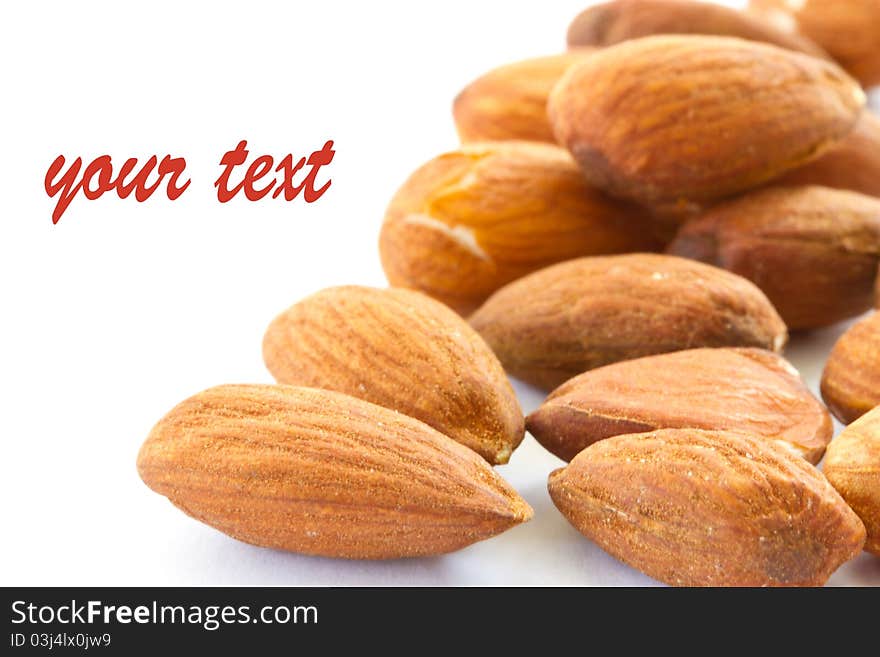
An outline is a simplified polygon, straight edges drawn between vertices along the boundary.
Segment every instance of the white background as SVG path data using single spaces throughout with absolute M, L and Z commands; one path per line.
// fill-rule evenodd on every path
M 561 463 L 528 438 L 501 472 L 535 508 L 534 520 L 499 537 L 445 557 L 382 563 L 363 563 L 297 556 L 243 545 L 186 517 L 142 484 L 135 471 L 136 452 L 154 422 L 180 400 L 211 385 L 228 382 L 270 382 L 259 353 L 264 327 L 278 311 L 320 287 L 348 283 L 385 285 L 375 245 L 385 206 L 393 191 L 418 164 L 457 144 L 450 113 L 451 99 L 465 83 L 496 64 L 561 50 L 567 25 L 585 2 L 505 2 L 93 3 L 12 3 L 0 27 L 2 94 L 0 309 L 2 545 L 0 549 L 0 584 L 11 585 L 308 584 L 383 584 L 414 585 L 541 584 L 650 585 L 653 581 L 618 563 L 575 532 L 551 504 L 545 488 L 546 474 Z M 41 189 L 47 166 L 59 153 L 91 159 L 106 152 L 115 160 L 169 154 L 186 157 L 192 187 L 173 204 L 159 193 L 144 204 L 109 196 L 89 203 L 79 195 L 56 226 L 50 220 L 53 203 Z M 331 138 L 337 143 L 330 190 L 318 203 L 272 201 L 217 203 L 213 186 L 220 156 L 246 138 L 253 154 L 306 155 Z M 840 327 L 792 342 L 788 355 L 814 385 Z M 863 555 L 835 574 L 832 584 L 880 583 L 880 560 Z M 542 396 L 519 385 L 524 410 L 536 408 Z

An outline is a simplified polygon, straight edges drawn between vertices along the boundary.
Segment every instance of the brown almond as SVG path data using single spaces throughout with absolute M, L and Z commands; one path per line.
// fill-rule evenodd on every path
M 776 442 L 745 434 L 684 429 L 668 429 L 648 433 L 623 435 L 599 441 L 581 452 L 568 466 L 549 475 L 549 492 L 556 506 L 578 530 L 616 558 L 658 580 L 677 586 L 821 586 L 840 565 L 859 553 L 865 541 L 865 528 L 860 520 L 818 470 Z
M 834 345 L 822 375 L 821 384 L 821 391 L 823 398 L 836 417 L 845 424 L 851 423 L 880 404 L 880 313 L 873 313 L 868 317 L 861 320 L 848 329 Z
M 816 185 L 853 191 L 880 198 L 880 117 L 866 110 L 851 133 L 817 160 L 803 167 L 796 169 L 772 182 L 776 185 Z
M 561 261 L 586 255 L 659 250 L 666 244 L 654 237 L 645 210 L 611 199 L 588 185 L 566 150 L 547 144 L 509 141 L 469 145 L 437 157 L 418 169 L 402 186 L 389 205 L 380 237 L 380 255 L 385 272 L 391 285 L 419 289 L 464 314 L 470 313 L 498 288 L 533 271 Z
M 668 249 L 668 253 L 692 258 L 732 271 L 754 282 L 771 300 L 790 329 L 808 329 L 826 326 L 863 313 L 871 307 L 880 251 L 880 200 L 856 193 L 813 186 L 769 188 L 714 206 L 698 219 L 685 225 Z
M 544 269 L 514 282 L 497 291 L 471 318 L 471 324 L 485 339 L 510 374 L 548 390 L 582 372 L 623 360 L 698 347 L 752 346 L 780 352 L 787 339 L 786 327 L 762 292 L 745 279 L 716 268 L 680 258 L 649 253 L 575 259 Z
M 631 39 L 663 34 L 686 34 L 727 36 L 762 42 L 820 57 L 828 57 L 821 48 L 805 37 L 782 29 L 758 16 L 708 2 L 689 0 L 616 0 L 592 6 L 577 16 L 569 27 L 567 40 L 570 46 L 607 46 Z
M 589 47 L 559 54 L 523 60 L 494 69 L 473 81 L 458 94 L 453 105 L 453 114 L 458 134 L 462 142 L 501 140 L 529 140 L 555 143 L 555 139 L 547 117 L 547 101 L 552 89 L 568 68 L 593 51 Z
M 265 333 L 262 355 L 269 370 L 279 383 L 336 390 L 409 415 L 476 451 L 492 464 L 505 463 L 524 435 L 523 413 L 502 367 L 482 338 L 458 315 L 444 305 L 416 291 L 346 286 L 326 289 L 300 301 L 274 319 Z
M 880 0 L 799 0 L 795 2 L 788 0 L 750 0 L 750 8 L 764 16 L 777 20 L 778 24 L 792 27 L 810 38 L 826 50 L 866 87 L 880 83 Z
M 769 351 L 743 348 L 690 349 L 617 363 L 584 373 L 563 384 L 526 420 L 527 429 L 544 447 L 567 462 L 590 444 L 620 434 L 644 432 L 667 428 L 735 431 L 787 444 L 793 451 L 814 464 L 819 462 L 832 435 L 833 429 L 830 414 L 810 392 L 796 371 L 786 360 Z
M 880 556 L 880 407 L 869 412 L 848 426 L 829 446 L 823 468 L 827 478 L 848 504 L 862 520 L 867 530 L 867 539 L 864 549 Z
M 187 399 L 167 414 L 152 431 L 138 454 L 138 470 L 145 483 L 187 514 L 235 538 L 256 545 L 315 555 L 363 559 L 383 559 L 447 553 L 497 534 L 532 517 L 531 508 L 477 454 L 415 419 L 340 393 L 288 386 L 258 385 L 229 385 L 212 388 Z
M 833 63 L 761 43 L 725 37 L 689 36 L 657 36 L 629 41 L 601 50 L 570 68 L 551 93 L 548 110 L 557 140 L 571 151 L 590 183 L 612 194 L 651 205 L 683 204 L 710 201 L 750 189 L 817 158 L 852 131 L 865 103 L 865 94 L 855 82 Z

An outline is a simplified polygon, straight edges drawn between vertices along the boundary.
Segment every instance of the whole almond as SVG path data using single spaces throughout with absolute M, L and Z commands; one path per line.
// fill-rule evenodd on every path
M 866 550 L 880 556 L 880 407 L 869 412 L 848 426 L 830 445 L 823 467 L 825 475 L 863 522 L 867 530 Z
M 501 532 L 532 517 L 531 508 L 477 454 L 415 419 L 340 393 L 289 386 L 257 385 L 227 385 L 209 389 L 179 404 L 157 424 L 138 453 L 138 470 L 145 484 L 191 516 L 235 538 L 256 545 L 315 555 L 364 559 L 381 559 L 438 554 L 453 551 Z
M 864 107 L 865 95 L 857 83 L 831 62 L 760 43 L 725 37 L 689 36 L 657 36 L 625 42 L 597 52 L 569 69 L 551 93 L 548 110 L 557 140 L 571 151 L 590 183 L 615 195 L 652 205 L 710 201 L 744 191 L 816 159 L 851 131 Z
M 866 110 L 851 133 L 817 160 L 803 167 L 796 169 L 772 182 L 776 185 L 816 185 L 853 191 L 880 198 L 880 118 Z
M 726 36 L 769 43 L 787 49 L 804 52 L 813 56 L 827 57 L 820 47 L 805 37 L 779 28 L 758 16 L 708 2 L 689 0 L 616 0 L 592 6 L 578 15 L 570 25 L 567 38 L 570 46 L 607 46 L 631 39 L 663 34 L 688 34 Z
M 549 491 L 556 506 L 578 530 L 616 558 L 662 582 L 678 586 L 815 586 L 823 584 L 835 570 L 862 550 L 866 528 L 818 470 L 777 443 L 745 434 L 684 429 L 667 429 L 648 433 L 623 435 L 599 441 L 581 452 L 568 466 L 549 475 Z
M 689 350 L 616 363 L 581 374 L 556 389 L 540 407 L 527 418 L 527 429 L 544 447 L 567 462 L 590 444 L 619 434 L 636 433 L 668 428 L 735 431 L 786 443 L 792 450 L 814 464 L 820 461 L 833 432 L 830 415 L 821 403 L 813 397 L 795 369 L 785 360 L 772 352 L 756 349 L 719 348 Z
M 806 35 L 826 50 L 866 87 L 880 83 L 880 0 L 763 0 L 750 0 L 750 8 Z
M 497 291 L 471 318 L 471 324 L 485 339 L 510 374 L 548 390 L 585 371 L 619 361 L 697 347 L 744 346 L 780 351 L 787 341 L 787 329 L 768 300 L 755 286 L 742 278 L 719 269 L 680 258 L 650 253 L 576 259 L 544 269 L 514 282 Z
M 524 435 L 523 413 L 502 367 L 482 338 L 458 315 L 444 305 L 420 293 L 408 290 L 346 286 L 326 289 L 300 301 L 274 319 L 265 333 L 262 355 L 269 370 L 279 383 L 336 390 L 409 415 L 476 451 L 492 464 L 505 463 Z
M 462 142 L 497 140 L 529 140 L 555 143 L 555 139 L 547 117 L 547 101 L 552 89 L 567 69 L 590 53 L 593 49 L 583 48 L 560 54 L 523 60 L 494 69 L 473 81 L 458 94 L 453 105 L 453 114 L 458 134 Z
M 437 157 L 418 169 L 402 186 L 389 205 L 380 237 L 380 255 L 385 272 L 392 285 L 419 289 L 466 315 L 501 286 L 547 265 L 585 255 L 658 250 L 665 244 L 654 237 L 644 210 L 609 198 L 587 185 L 574 162 L 562 148 L 547 144 L 509 141 L 470 145 Z
M 821 391 L 823 398 L 836 417 L 845 424 L 852 422 L 874 408 L 880 405 L 880 313 L 873 313 L 868 317 L 861 320 L 848 329 L 839 339 L 834 346 L 824 369 L 821 381 Z
M 727 269 L 751 280 L 767 294 L 790 329 L 806 329 L 826 326 L 863 313 L 871 307 L 880 251 L 880 200 L 856 193 L 813 186 L 799 187 L 771 187 L 713 207 L 698 219 L 685 225 L 668 249 L 668 253 L 692 258 Z

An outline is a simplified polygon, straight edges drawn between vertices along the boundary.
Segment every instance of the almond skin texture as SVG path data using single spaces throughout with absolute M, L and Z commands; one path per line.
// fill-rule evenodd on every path
M 421 293 L 408 290 L 347 286 L 326 289 L 302 300 L 278 316 L 268 327 L 263 343 L 263 356 L 268 369 L 279 383 L 336 390 L 409 415 L 470 448 L 494 464 L 505 463 L 524 435 L 523 413 L 500 363 L 480 336 L 455 312 Z
M 587 185 L 569 154 L 555 145 L 512 141 L 469 145 L 435 158 L 416 171 L 399 190 L 389 205 L 380 237 L 380 256 L 391 285 L 419 289 L 464 314 L 470 313 L 502 285 L 554 263 L 586 255 L 661 250 L 665 244 L 654 237 L 644 210 L 608 197 Z
M 823 327 L 860 314 L 871 308 L 880 251 L 880 200 L 856 193 L 813 186 L 770 188 L 715 206 L 698 219 L 685 225 L 668 249 L 669 253 L 692 258 L 727 269 L 749 279 L 764 291 L 791 330 Z
M 623 360 L 698 347 L 755 347 L 780 351 L 787 341 L 786 327 L 762 292 L 746 280 L 719 269 L 680 258 L 651 254 L 624 255 L 575 259 L 537 272 L 499 289 L 471 318 L 471 324 L 485 339 L 510 374 L 544 389 L 553 389 L 579 373 Z
M 853 191 L 880 198 L 880 118 L 866 110 L 851 133 L 819 159 L 801 168 L 792 171 L 772 183 L 776 185 L 816 185 Z
M 877 279 L 875 283 L 874 308 L 880 308 L 880 264 L 878 264 Z
M 683 205 L 715 200 L 752 188 L 819 157 L 852 130 L 865 103 L 865 95 L 857 83 L 831 62 L 760 43 L 725 37 L 684 36 L 657 36 L 625 42 L 598 52 L 568 70 L 553 91 L 547 107 L 557 140 L 571 151 L 590 183 L 610 193 L 651 205 Z
M 802 36 L 788 32 L 757 16 L 707 2 L 684 0 L 618 0 L 592 6 L 577 16 L 569 27 L 567 40 L 570 46 L 608 46 L 631 39 L 663 34 L 689 34 L 737 37 L 744 39 L 769 43 L 790 50 L 800 51 L 818 57 L 828 57 L 819 46 Z
M 830 445 L 823 467 L 825 475 L 863 522 L 867 530 L 867 539 L 864 549 L 880 557 L 880 409 L 874 409 L 847 427 Z
M 830 415 L 821 403 L 814 398 L 795 370 L 786 360 L 769 351 L 754 349 L 719 348 L 689 350 L 617 363 L 581 374 L 556 389 L 541 406 L 527 418 L 527 429 L 544 447 L 568 462 L 590 444 L 619 434 L 636 433 L 668 428 L 735 431 L 786 443 L 798 454 L 814 464 L 819 462 L 832 435 L 833 429 Z
M 843 334 L 833 348 L 825 367 L 821 382 L 821 391 L 823 398 L 836 417 L 845 424 L 849 424 L 880 404 L 880 314 L 874 313 L 868 317 L 856 323 Z
M 777 20 L 782 25 L 795 28 L 821 46 L 866 87 L 880 83 L 880 0 L 750 0 L 750 7 L 767 17 Z
M 212 388 L 187 399 L 167 414 L 153 429 L 138 455 L 138 471 L 146 484 L 191 516 L 235 538 L 256 545 L 313 555 L 362 559 L 383 559 L 447 553 L 492 536 L 532 517 L 531 508 L 477 454 L 415 419 L 340 393 L 289 386 L 257 385 L 229 385 Z
M 819 586 L 843 563 L 859 553 L 865 541 L 865 527 L 818 470 L 784 446 L 745 434 L 684 429 L 668 429 L 648 433 L 624 435 L 602 440 L 581 452 L 568 466 L 549 475 L 549 492 L 556 506 L 578 530 L 616 558 L 658 580 L 674 586 Z
M 818 159 L 791 171 L 770 182 L 767 186 L 790 186 L 815 185 L 852 191 L 880 198 L 880 118 L 866 109 L 853 130 Z M 682 224 L 699 217 L 711 204 L 680 203 L 651 207 L 653 220 L 657 227 L 654 232 L 670 241 Z
M 524 60 L 496 68 L 473 81 L 458 94 L 453 105 L 453 114 L 458 134 L 462 142 L 498 140 L 528 140 L 555 143 L 555 139 L 547 117 L 547 103 L 551 90 L 569 67 L 589 54 L 593 49 L 584 48 L 560 54 Z

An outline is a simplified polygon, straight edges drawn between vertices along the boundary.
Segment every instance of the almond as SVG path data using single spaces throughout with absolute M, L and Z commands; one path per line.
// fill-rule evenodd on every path
M 793 367 L 781 357 L 768 351 L 753 349 L 720 348 L 689 350 L 616 363 L 581 374 L 556 389 L 541 406 L 527 418 L 527 429 L 544 447 L 564 460 L 570 460 L 590 444 L 620 434 L 644 432 L 668 428 L 683 429 L 690 428 L 734 431 L 785 443 L 811 463 L 818 463 L 831 439 L 833 427 L 829 413 L 812 395 Z
M 857 555 L 865 542 L 865 527 L 818 470 L 780 444 L 745 434 L 687 429 L 668 429 L 648 433 L 624 435 L 599 441 L 581 452 L 568 466 L 549 475 L 549 491 L 556 506 L 578 530 L 616 558 L 662 582 L 678 586 L 814 586 L 823 584 L 841 564 Z
M 829 446 L 823 468 L 828 479 L 863 522 L 867 530 L 866 550 L 880 556 L 880 407 L 867 413 L 847 427 Z
M 817 158 L 852 131 L 866 100 L 858 84 L 830 62 L 765 44 L 726 37 L 688 36 L 657 36 L 625 42 L 595 53 L 569 69 L 551 93 L 548 110 L 557 140 L 571 151 L 590 183 L 612 194 L 653 205 L 711 201 L 749 189 Z
M 568 42 L 570 46 L 607 46 L 631 39 L 663 34 L 689 34 L 727 36 L 769 43 L 787 49 L 804 52 L 819 57 L 827 57 L 820 47 L 806 38 L 779 28 L 755 15 L 707 2 L 687 0 L 617 0 L 592 6 L 577 16 L 568 29 Z
M 495 290 L 509 282 L 548 265 L 585 255 L 658 250 L 665 244 L 654 237 L 644 210 L 609 198 L 587 185 L 569 154 L 555 145 L 511 141 L 471 145 L 439 156 L 418 169 L 397 192 L 389 206 L 380 237 L 380 253 L 384 269 L 391 285 L 419 289 L 464 314 L 471 312 Z
M 880 83 L 880 0 L 771 0 L 750 0 L 750 8 L 774 19 L 783 25 L 790 25 L 820 45 L 867 87 Z
M 880 118 L 866 110 L 852 132 L 820 158 L 805 166 L 794 170 L 774 181 L 775 185 L 816 185 L 858 192 L 880 198 Z
M 868 317 L 856 323 L 843 334 L 834 346 L 825 367 L 821 381 L 821 391 L 823 398 L 836 417 L 845 424 L 852 422 L 880 404 L 880 314 L 874 313 Z
M 715 206 L 697 220 L 685 225 L 668 249 L 669 253 L 692 258 L 727 269 L 751 280 L 767 294 L 790 329 L 808 329 L 826 326 L 860 314 L 871 308 L 880 252 L 880 200 L 856 193 L 813 186 L 765 189 Z
M 138 470 L 145 484 L 191 516 L 235 538 L 256 545 L 315 555 L 365 559 L 382 559 L 446 553 L 487 538 L 529 519 L 533 511 L 478 455 L 417 420 L 340 393 L 289 386 L 257 385 L 230 385 L 211 388 L 188 399 L 169 412 L 153 429 L 138 455 Z
M 509 373 L 539 387 L 553 388 L 584 371 L 623 360 L 697 347 L 739 346 L 781 350 L 787 339 L 786 327 L 762 292 L 746 280 L 719 269 L 680 258 L 650 253 L 576 259 L 544 269 L 514 282 L 497 291 L 471 318 L 471 324 L 486 340 Z
M 472 82 L 459 93 L 453 104 L 453 114 L 459 136 L 462 142 L 494 140 L 530 140 L 556 143 L 547 116 L 547 101 L 551 91 L 562 75 L 569 67 L 591 53 L 593 49 L 583 48 L 560 54 L 523 60 L 494 69 Z
M 412 416 L 477 452 L 491 463 L 505 463 L 524 435 L 523 414 L 504 370 L 485 342 L 461 317 L 442 304 L 416 291 L 347 286 L 327 289 L 306 298 L 279 315 L 267 329 L 262 346 L 266 366 L 279 383 L 336 390 Z

